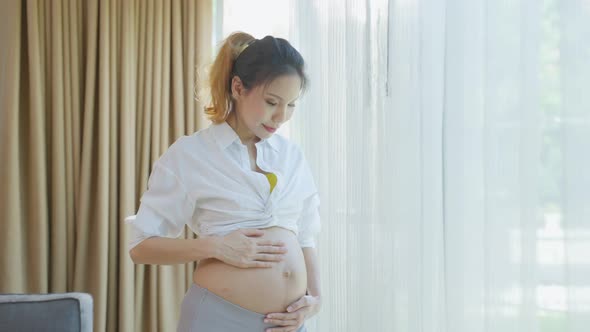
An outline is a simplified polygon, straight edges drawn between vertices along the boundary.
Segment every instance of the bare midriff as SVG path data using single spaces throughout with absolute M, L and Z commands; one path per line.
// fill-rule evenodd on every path
M 279 226 L 264 228 L 265 234 L 256 239 L 267 239 L 283 241 L 287 250 L 282 261 L 273 262 L 273 267 L 261 268 L 241 268 L 227 264 L 220 260 L 213 258 L 202 259 L 193 273 L 193 282 L 230 302 L 252 311 L 263 314 L 274 312 L 286 312 L 287 306 L 306 294 L 307 284 L 307 272 L 303 253 L 294 232 Z

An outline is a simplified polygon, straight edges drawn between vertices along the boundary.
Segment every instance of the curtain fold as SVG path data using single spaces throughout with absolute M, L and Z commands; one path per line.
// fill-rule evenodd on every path
M 310 331 L 525 331 L 583 332 L 590 323 L 590 287 L 587 253 L 590 248 L 590 174 L 590 99 L 584 91 L 590 84 L 590 45 L 585 41 L 590 32 L 590 6 L 583 0 L 506 1 L 462 0 L 291 1 L 294 17 L 291 26 L 291 39 L 307 61 L 311 84 L 292 121 L 291 134 L 309 157 L 323 202 L 321 211 L 324 229 L 318 241 L 325 301 L 321 314 L 310 325 Z
M 94 299 L 94 331 L 158 331 L 175 329 L 182 297 L 191 281 L 195 263 L 175 266 L 156 266 L 134 265 L 127 252 L 128 235 L 123 219 L 136 211 L 154 161 L 181 135 L 190 134 L 206 125 L 201 103 L 195 99 L 198 69 L 211 61 L 212 1 L 120 1 L 116 0 L 68 1 L 12 0 L 0 4 L 2 21 L 0 70 L 1 138 L 0 150 L 2 158 L 0 200 L 0 240 L 2 251 L 0 258 L 0 292 L 38 293 L 76 291 L 91 293 Z M 189 231 L 183 236 L 194 237 Z

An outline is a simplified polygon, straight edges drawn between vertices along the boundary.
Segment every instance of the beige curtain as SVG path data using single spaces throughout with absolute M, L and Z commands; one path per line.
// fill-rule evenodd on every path
M 123 218 L 136 212 L 141 194 L 145 191 L 152 164 L 175 139 L 206 126 L 201 105 L 194 97 L 196 69 L 211 60 L 211 1 L 35 0 L 5 0 L 0 3 L 0 155 L 2 159 L 0 169 L 0 292 L 44 293 L 78 291 L 91 293 L 94 299 L 94 331 L 174 331 L 182 297 L 191 281 L 194 264 L 174 266 L 134 266 L 127 253 L 128 234 Z

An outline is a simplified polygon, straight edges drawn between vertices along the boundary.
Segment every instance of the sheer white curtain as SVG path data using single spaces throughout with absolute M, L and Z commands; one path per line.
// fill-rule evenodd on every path
M 316 1 L 293 1 L 290 39 L 307 60 L 311 86 L 291 121 L 290 137 L 301 144 L 310 162 L 321 193 L 323 229 L 318 244 L 325 304 L 320 315 L 310 321 L 310 331 L 370 331 L 525 332 L 540 331 L 581 332 L 590 329 L 590 73 L 590 2 L 583 0 L 400 0 L 396 1 L 320 0 Z

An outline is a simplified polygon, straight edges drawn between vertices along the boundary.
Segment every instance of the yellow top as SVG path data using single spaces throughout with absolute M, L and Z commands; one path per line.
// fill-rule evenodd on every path
M 266 175 L 271 187 L 270 190 L 270 192 L 272 192 L 276 184 L 277 180 L 277 178 L 275 174 L 273 173 L 267 173 L 264 175 Z

